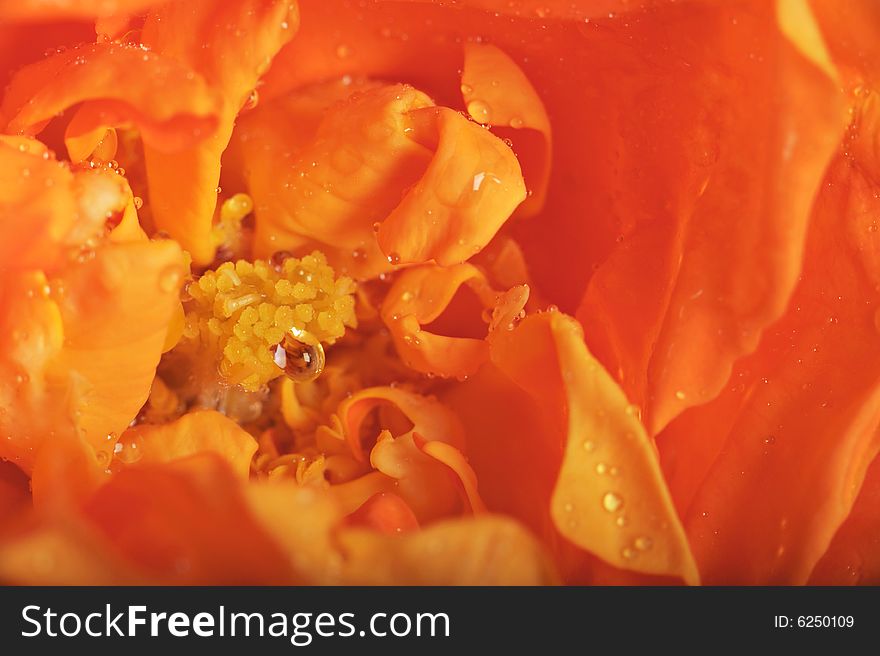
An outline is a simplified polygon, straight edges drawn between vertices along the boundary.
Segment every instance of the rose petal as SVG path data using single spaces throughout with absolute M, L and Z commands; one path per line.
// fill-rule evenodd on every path
M 500 330 L 492 336 L 492 361 L 535 400 L 551 421 L 532 448 L 540 458 L 540 450 L 553 449 L 561 460 L 549 508 L 556 529 L 570 541 L 618 567 L 653 574 L 677 576 L 692 584 L 700 579 L 664 480 L 653 445 L 619 387 L 595 360 L 584 345 L 582 332 L 574 320 L 559 313 L 551 312 L 526 318 L 515 331 Z
M 146 401 L 172 312 L 179 302 L 178 293 L 183 271 L 180 248 L 172 241 L 106 245 L 98 249 L 90 260 L 71 266 L 50 280 L 35 274 L 25 277 L 4 302 L 0 319 L 5 325 L 0 378 L 0 405 L 11 410 L 0 417 L 0 430 L 8 439 L 0 440 L 0 456 L 12 459 L 28 472 L 41 445 L 66 433 L 83 435 L 106 466 L 114 442 Z M 46 289 L 56 289 L 55 296 L 46 296 Z
M 143 28 L 143 42 L 153 50 L 177 61 L 202 75 L 220 97 L 219 120 L 216 130 L 194 146 L 175 152 L 173 159 L 147 142 L 144 149 L 153 215 L 157 226 L 177 239 L 192 255 L 195 263 L 206 264 L 214 258 L 214 244 L 210 237 L 212 219 L 216 203 L 222 153 L 229 141 L 235 118 L 280 47 L 291 39 L 298 26 L 297 6 L 286 0 L 236 0 L 218 5 L 208 0 L 179 0 L 165 5 L 148 16 Z
M 876 184 L 865 171 L 877 163 L 864 162 L 854 166 L 842 154 L 830 168 L 815 206 L 802 277 L 787 314 L 765 334 L 757 352 L 737 365 L 728 387 L 715 402 L 682 415 L 659 439 L 663 462 L 678 506 L 687 518 L 686 527 L 705 581 L 712 583 L 804 584 L 852 506 L 868 466 L 880 448 L 880 342 L 877 338 L 877 306 L 880 301 L 880 241 L 875 230 L 880 204 Z
M 505 131 L 499 133 L 503 135 L 511 134 L 514 150 L 524 170 L 524 177 L 531 194 L 516 211 L 517 216 L 531 216 L 541 211 L 544 202 L 550 175 L 550 164 L 552 160 L 552 134 L 550 121 L 539 95 L 520 67 L 503 50 L 491 44 L 467 43 L 465 47 L 464 67 L 461 80 L 461 91 L 469 114 L 478 123 L 512 129 L 512 134 Z M 536 148 L 518 132 L 523 129 L 539 131 L 543 143 Z
M 420 372 L 448 377 L 454 376 L 461 378 L 471 375 L 489 358 L 489 347 L 485 339 L 437 334 L 424 327 L 439 318 L 449 307 L 459 289 L 465 285 L 474 292 L 486 312 L 494 306 L 496 294 L 487 283 L 484 275 L 474 266 L 464 263 L 447 267 L 428 265 L 406 269 L 396 278 L 382 305 L 381 315 L 393 338 L 398 354 L 407 365 Z M 455 323 L 461 325 L 465 323 L 466 317 L 456 316 Z
M 348 585 L 548 585 L 558 581 L 550 561 L 541 546 L 522 526 L 508 518 L 493 516 L 484 516 L 479 518 L 447 520 L 416 532 L 393 536 L 361 529 L 344 529 L 339 531 L 337 538 L 346 557 L 343 578 Z
M 170 464 L 145 465 L 120 471 L 88 501 L 83 511 L 84 518 L 127 560 L 148 573 L 153 581 L 174 584 L 247 584 L 290 583 L 295 579 L 285 555 L 253 516 L 239 479 L 218 456 L 206 453 Z
M 838 530 L 825 553 L 817 564 L 810 577 L 808 585 L 840 585 L 844 584 L 875 585 L 880 584 L 880 520 L 876 511 L 880 504 L 880 459 L 876 458 L 867 471 L 863 484 L 850 513 Z
M 21 69 L 14 77 L 0 107 L 0 121 L 8 132 L 34 134 L 39 132 L 59 113 L 79 103 L 84 103 L 78 112 L 74 135 L 132 122 L 140 129 L 146 143 L 163 150 L 176 149 L 194 140 L 194 134 L 211 132 L 216 126 L 216 96 L 206 85 L 204 79 L 173 60 L 137 46 L 115 42 L 78 45 Z M 167 88 L 174 88 L 176 93 L 168 94 Z
M 235 422 L 219 412 L 202 410 L 188 413 L 168 424 L 154 425 L 144 424 L 130 428 L 123 433 L 116 448 L 117 458 L 124 465 L 168 462 L 192 455 L 208 452 L 214 453 L 224 460 L 239 477 L 247 479 L 252 458 L 257 449 L 257 441 Z
M 797 280 L 811 202 L 841 131 L 844 114 L 837 85 L 811 62 L 806 60 L 774 26 L 774 17 L 759 10 L 734 22 L 720 17 L 704 46 L 712 51 L 691 53 L 687 59 L 698 63 L 673 84 L 675 99 L 651 99 L 658 91 L 648 91 L 641 102 L 652 106 L 668 102 L 676 125 L 666 125 L 666 111 L 655 113 L 661 122 L 649 120 L 635 127 L 638 140 L 655 133 L 661 141 L 632 173 L 653 169 L 666 160 L 671 181 L 650 204 L 665 209 L 659 214 L 646 208 L 622 206 L 626 213 L 619 245 L 593 277 L 578 313 L 592 347 L 619 377 L 630 399 L 643 407 L 650 434 L 656 433 L 683 409 L 708 401 L 720 392 L 735 359 L 755 350 L 762 330 L 782 314 Z M 743 30 L 762 35 L 761 44 L 742 38 Z M 636 155 L 637 142 L 622 144 Z
M 466 261 L 488 243 L 525 197 L 525 188 L 519 164 L 509 147 L 488 132 L 451 109 L 441 107 L 415 110 L 410 113 L 413 139 L 434 150 L 433 158 L 419 181 L 380 225 L 377 236 L 380 247 L 393 263 L 417 263 L 433 260 L 442 265 L 450 265 Z

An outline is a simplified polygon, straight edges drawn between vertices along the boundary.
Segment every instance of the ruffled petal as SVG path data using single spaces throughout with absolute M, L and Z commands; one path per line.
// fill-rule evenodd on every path
M 718 19 L 706 46 L 711 50 L 687 57 L 697 63 L 679 82 L 671 83 L 676 99 L 651 100 L 647 92 L 641 104 L 673 103 L 669 116 L 677 116 L 675 129 L 648 121 L 634 129 L 661 138 L 650 150 L 667 163 L 670 180 L 650 206 L 663 209 L 660 216 L 644 207 L 625 206 L 619 244 L 592 279 L 578 314 L 592 348 L 619 377 L 630 399 L 643 407 L 648 430 L 653 435 L 684 409 L 713 399 L 721 390 L 736 359 L 756 349 L 762 330 L 783 313 L 799 274 L 809 211 L 823 174 L 844 126 L 845 113 L 837 84 L 787 40 L 776 26 L 771 5 L 734 21 Z M 652 170 L 659 163 L 651 155 L 632 172 Z M 752 40 L 742 38 L 743 29 L 761 35 L 761 52 Z M 635 143 L 624 146 L 639 160 Z
M 693 585 L 700 578 L 659 466 L 656 451 L 620 388 L 587 350 L 580 327 L 572 318 L 552 312 L 528 317 L 513 331 L 500 330 L 492 336 L 492 362 L 535 400 L 548 418 L 547 428 L 529 441 L 535 458 L 548 458 L 540 452 L 548 449 L 552 458 L 561 459 L 551 498 L 546 501 L 556 530 L 571 542 L 618 567 L 658 575 L 676 576 Z
M 433 260 L 442 266 L 464 262 L 482 249 L 492 238 L 526 196 L 521 170 L 515 155 L 504 142 L 451 109 L 440 107 L 415 110 L 410 113 L 412 133 L 411 138 L 434 151 L 431 161 L 421 178 L 379 227 L 377 235 L 379 246 L 392 263 L 417 263 Z
M 366 421 L 372 412 L 390 406 L 400 414 L 380 421 L 378 428 L 366 437 L 371 440 L 375 440 L 381 431 L 395 428 L 394 424 L 400 427 L 402 419 L 405 424 L 403 430 L 397 430 L 396 435 L 417 432 L 427 441 L 437 440 L 462 449 L 464 442 L 464 432 L 461 424 L 451 410 L 435 398 L 423 396 L 398 387 L 375 387 L 361 390 L 350 396 L 339 406 L 338 415 L 341 421 L 345 438 L 356 457 L 362 460 L 366 458 L 361 437 Z
M 877 161 L 850 160 L 842 153 L 828 172 L 814 210 L 802 278 L 785 317 L 767 331 L 757 352 L 737 365 L 727 388 L 715 402 L 683 414 L 658 439 L 664 466 L 678 507 L 686 517 L 686 527 L 705 581 L 712 583 L 767 584 L 804 584 L 855 501 L 867 469 L 880 448 L 880 346 L 877 309 L 880 299 L 880 241 L 877 230 L 880 201 L 877 191 Z
M 385 219 L 400 201 L 401 193 L 414 184 L 430 159 L 430 152 L 411 137 L 409 114 L 413 109 L 432 105 L 429 98 L 413 88 L 399 85 L 364 89 L 330 108 L 310 135 L 300 116 L 320 115 L 326 105 L 347 97 L 353 90 L 340 83 L 305 91 L 290 98 L 258 108 L 244 122 L 239 132 L 249 190 L 256 203 L 255 253 L 263 258 L 278 250 L 299 250 L 310 241 L 337 254 L 330 260 L 361 275 L 391 268 L 377 245 L 373 225 Z
M 466 285 L 477 297 L 482 310 L 478 317 L 494 308 L 497 294 L 491 289 L 481 271 L 468 263 L 447 267 L 428 265 L 407 269 L 401 272 L 386 295 L 381 308 L 381 315 L 393 338 L 397 351 L 404 363 L 416 370 L 427 374 L 463 378 L 473 374 L 489 357 L 489 346 L 483 337 L 448 336 L 431 332 L 429 325 L 447 310 L 461 287 Z M 457 316 L 455 323 L 463 325 L 474 318 Z M 488 324 L 479 318 L 479 324 L 485 326 L 483 330 L 488 334 Z
M 131 44 L 107 42 L 83 45 L 54 54 L 19 71 L 12 80 L 0 108 L 0 121 L 8 132 L 34 135 L 39 132 L 59 113 L 79 103 L 84 103 L 78 112 L 73 136 L 81 136 L 92 131 L 102 132 L 108 127 L 133 123 L 141 132 L 146 143 L 161 150 L 175 150 L 216 128 L 217 97 L 201 77 L 172 59 Z M 166 91 L 170 88 L 176 90 L 172 95 Z
M 462 262 L 484 247 L 526 194 L 516 158 L 503 142 L 456 113 L 435 106 L 426 95 L 406 85 L 385 86 L 362 82 L 358 84 L 333 83 L 311 87 L 253 111 L 237 132 L 245 178 L 255 202 L 257 222 L 255 250 L 264 257 L 279 249 L 297 251 L 316 246 L 329 251 L 333 264 L 360 277 L 370 277 L 402 263 L 436 260 L 441 263 Z M 323 103 L 330 105 L 334 99 L 346 99 L 331 107 L 309 134 Z
M 516 216 L 531 216 L 541 211 L 546 195 L 552 159 L 552 133 L 550 121 L 539 95 L 520 67 L 502 50 L 495 45 L 480 43 L 466 43 L 461 89 L 468 113 L 478 123 L 509 129 L 497 131 L 503 136 L 510 136 L 518 159 L 521 164 L 529 196 L 517 210 Z M 521 130 L 538 131 L 538 144 Z
M 207 410 L 189 412 L 169 424 L 152 425 L 146 424 L 136 426 L 126 430 L 115 447 L 116 460 L 124 466 L 166 462 L 205 452 L 214 453 L 224 460 L 239 477 L 247 479 L 252 458 L 257 449 L 257 441 L 235 422 L 219 412 Z
M 201 74 L 221 99 L 215 109 L 219 114 L 218 128 L 195 146 L 175 151 L 173 158 L 146 142 L 144 150 L 153 216 L 157 226 L 177 239 L 198 264 L 207 264 L 214 258 L 215 245 L 211 238 L 211 226 L 216 203 L 222 153 L 229 141 L 236 116 L 245 103 L 280 48 L 292 38 L 298 26 L 298 8 L 288 0 L 236 0 L 219 4 L 207 0 L 180 0 L 165 5 L 148 16 L 143 29 L 143 42 L 150 48 Z
M 147 399 L 173 310 L 177 307 L 183 268 L 179 246 L 171 241 L 106 245 L 50 279 L 38 273 L 22 276 L 8 294 L 2 307 L 3 337 L 0 384 L 0 406 L 11 409 L 0 417 L 0 454 L 29 471 L 36 455 L 43 443 L 66 434 L 83 435 L 106 467 L 114 444 Z

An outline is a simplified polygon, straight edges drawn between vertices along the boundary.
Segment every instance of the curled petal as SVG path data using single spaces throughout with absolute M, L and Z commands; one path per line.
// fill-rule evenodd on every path
M 421 178 L 379 227 L 377 243 L 392 263 L 417 263 L 433 260 L 444 266 L 463 262 L 482 250 L 525 197 L 525 186 L 518 161 L 509 147 L 496 137 L 451 109 L 439 107 L 410 111 L 412 132 L 411 138 L 434 151 L 431 161 Z
M 143 28 L 143 41 L 150 48 L 201 74 L 220 97 L 219 105 L 214 108 L 220 114 L 216 130 L 195 145 L 179 150 L 170 158 L 158 148 L 146 142 L 144 150 L 152 211 L 157 226 L 177 239 L 192 255 L 195 262 L 205 264 L 213 260 L 215 247 L 211 237 L 212 220 L 216 204 L 222 152 L 229 142 L 235 118 L 280 48 L 292 38 L 298 26 L 297 6 L 288 0 L 235 0 L 218 4 L 205 0 L 179 0 L 164 5 L 148 16 Z
M 155 425 L 144 424 L 133 427 L 125 431 L 116 446 L 115 451 L 117 460 L 124 465 L 167 462 L 204 452 L 214 453 L 224 460 L 239 477 L 246 479 L 249 473 L 251 460 L 257 449 L 257 441 L 235 422 L 219 412 L 205 410 L 187 413 L 171 423 Z
M 370 454 L 370 463 L 375 469 L 396 481 L 395 491 L 404 499 L 422 524 L 453 515 L 459 511 L 461 506 L 460 485 L 456 479 L 456 472 L 418 446 L 417 433 L 411 432 L 393 438 L 389 431 L 383 431 L 378 438 Z
M 543 206 L 549 180 L 552 157 L 552 134 L 550 121 L 539 95 L 520 67 L 501 49 L 494 45 L 470 42 L 465 45 L 464 67 L 461 80 L 461 90 L 469 115 L 479 123 L 511 129 L 499 131 L 503 136 L 510 134 L 519 160 L 523 167 L 526 184 L 531 193 L 517 210 L 518 216 L 530 216 L 539 212 Z M 522 135 L 521 130 L 538 131 L 541 143 L 536 145 Z
M 70 136 L 78 136 L 131 122 L 139 128 L 146 143 L 165 150 L 178 148 L 194 139 L 194 134 L 211 132 L 216 126 L 216 96 L 206 85 L 204 79 L 171 59 L 135 46 L 119 43 L 100 43 L 83 45 L 54 54 L 19 71 L 14 77 L 0 107 L 0 120 L 8 132 L 36 135 L 57 114 L 79 103 L 83 103 Z M 174 88 L 176 93 L 168 94 L 167 88 Z
M 396 434 L 402 434 L 417 431 L 425 440 L 446 442 L 457 448 L 463 448 L 463 428 L 455 415 L 450 409 L 433 397 L 426 397 L 397 387 L 375 387 L 358 391 L 340 404 L 338 415 L 342 423 L 345 438 L 355 456 L 362 460 L 366 459 L 361 438 L 361 432 L 369 415 L 382 406 L 392 406 L 410 426 Z M 393 417 L 389 420 L 382 422 L 370 437 L 374 439 L 381 431 L 391 427 L 391 422 L 399 423 L 399 419 Z
M 173 311 L 179 303 L 178 293 L 183 271 L 180 248 L 172 241 L 105 245 L 97 250 L 90 259 L 65 269 L 61 274 L 48 280 L 39 273 L 24 277 L 2 305 L 3 341 L 0 384 L 0 406 L 11 409 L 0 417 L 0 430 L 7 439 L 0 441 L 0 454 L 29 471 L 37 452 L 44 442 L 67 432 L 83 436 L 107 466 L 113 444 L 146 401 Z M 118 376 L 122 367 L 126 376 Z
M 395 585 L 401 582 L 411 585 L 545 585 L 557 583 L 557 576 L 541 545 L 519 524 L 507 518 L 491 516 L 476 518 L 445 520 L 417 532 L 391 536 L 375 531 L 351 528 L 338 531 L 337 539 L 345 556 L 344 581 L 353 585 Z
M 71 162 L 81 162 L 94 158 L 100 161 L 112 161 L 116 155 L 118 142 L 116 129 L 102 124 L 92 116 L 93 108 L 87 104 L 79 106 L 65 129 L 65 145 Z
M 480 270 L 468 263 L 447 267 L 427 265 L 402 271 L 387 294 L 381 310 L 382 319 L 392 335 L 396 349 L 405 363 L 420 372 L 448 377 L 465 377 L 473 374 L 489 357 L 488 343 L 482 338 L 439 335 L 422 327 L 438 319 L 447 309 L 461 286 L 465 285 L 476 294 L 484 312 L 490 310 L 496 302 L 496 294 L 489 286 Z
M 343 99 L 351 90 L 339 84 L 303 92 L 290 99 L 259 109 L 243 123 L 248 136 L 242 145 L 250 192 L 255 199 L 257 224 L 255 249 L 258 255 L 266 256 L 277 250 L 297 250 L 307 239 L 341 252 L 341 258 L 368 272 L 389 269 L 388 262 L 377 247 L 373 225 L 385 219 L 400 201 L 400 194 L 414 183 L 430 159 L 430 152 L 411 137 L 410 110 L 431 105 L 430 98 L 411 87 L 400 85 L 368 88 L 331 107 L 315 130 L 311 139 L 302 144 L 309 124 L 298 121 L 293 127 L 287 122 L 316 111 L 318 103 L 331 103 L 335 95 Z M 287 158 L 292 150 L 296 158 L 291 163 Z M 278 120 L 266 123 L 274 115 Z
M 549 422 L 545 447 L 564 450 L 549 505 L 555 528 L 567 539 L 619 568 L 660 575 L 677 576 L 692 584 L 698 582 L 699 575 L 659 467 L 656 451 L 620 388 L 587 350 L 580 327 L 574 320 L 555 311 L 528 317 L 514 331 L 498 331 L 492 341 L 492 362 L 535 399 L 553 421 Z
M 422 452 L 448 467 L 456 476 L 460 482 L 467 502 L 474 514 L 486 512 L 486 507 L 479 495 L 476 473 L 459 450 L 448 444 L 438 441 L 425 441 L 415 432 L 413 436 L 416 445 Z

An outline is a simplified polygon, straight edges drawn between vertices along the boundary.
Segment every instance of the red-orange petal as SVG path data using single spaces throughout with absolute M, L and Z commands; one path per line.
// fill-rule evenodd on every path
M 649 432 L 655 434 L 684 409 L 713 399 L 722 389 L 736 359 L 755 350 L 763 329 L 783 314 L 799 274 L 809 211 L 823 174 L 844 126 L 845 113 L 837 84 L 777 28 L 771 3 L 734 20 L 718 17 L 710 51 L 688 58 L 697 63 L 668 88 L 675 88 L 675 98 L 653 99 L 657 91 L 646 90 L 640 105 L 672 104 L 643 121 L 636 112 L 625 120 L 637 122 L 622 145 L 633 159 L 631 175 L 663 167 L 670 180 L 651 193 L 635 193 L 637 178 L 619 202 L 621 218 L 620 242 L 591 280 L 578 314 L 591 346 L 619 378 L 631 401 L 643 407 Z M 716 61 L 730 69 L 722 78 Z M 743 31 L 757 35 L 754 40 L 742 38 Z M 650 150 L 636 145 L 650 139 Z
M 880 300 L 880 240 L 876 233 L 880 204 L 875 176 L 876 162 L 860 161 L 854 165 L 842 153 L 828 172 L 814 210 L 802 278 L 786 315 L 766 332 L 756 353 L 739 363 L 722 395 L 709 405 L 686 412 L 658 437 L 664 467 L 706 583 L 771 584 L 804 584 L 853 505 L 869 465 L 880 448 L 880 344 L 876 309 Z

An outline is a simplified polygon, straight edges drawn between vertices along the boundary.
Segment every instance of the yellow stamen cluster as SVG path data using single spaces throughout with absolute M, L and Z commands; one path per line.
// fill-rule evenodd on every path
M 191 298 L 185 303 L 186 319 L 180 350 L 197 347 L 201 358 L 210 352 L 217 360 L 221 376 L 230 384 L 239 385 L 246 390 L 255 391 L 284 372 L 274 354 L 279 344 L 292 337 L 306 344 L 331 344 L 343 335 L 347 327 L 355 327 L 354 281 L 347 277 L 336 277 L 323 254 L 317 251 L 300 259 L 277 254 L 270 260 L 225 262 L 215 270 L 208 270 L 186 288 Z
M 219 219 L 212 229 L 212 237 L 216 247 L 229 249 L 233 252 L 240 252 L 242 237 L 242 223 L 244 219 L 253 209 L 253 201 L 247 194 L 239 193 L 224 201 L 220 206 Z

